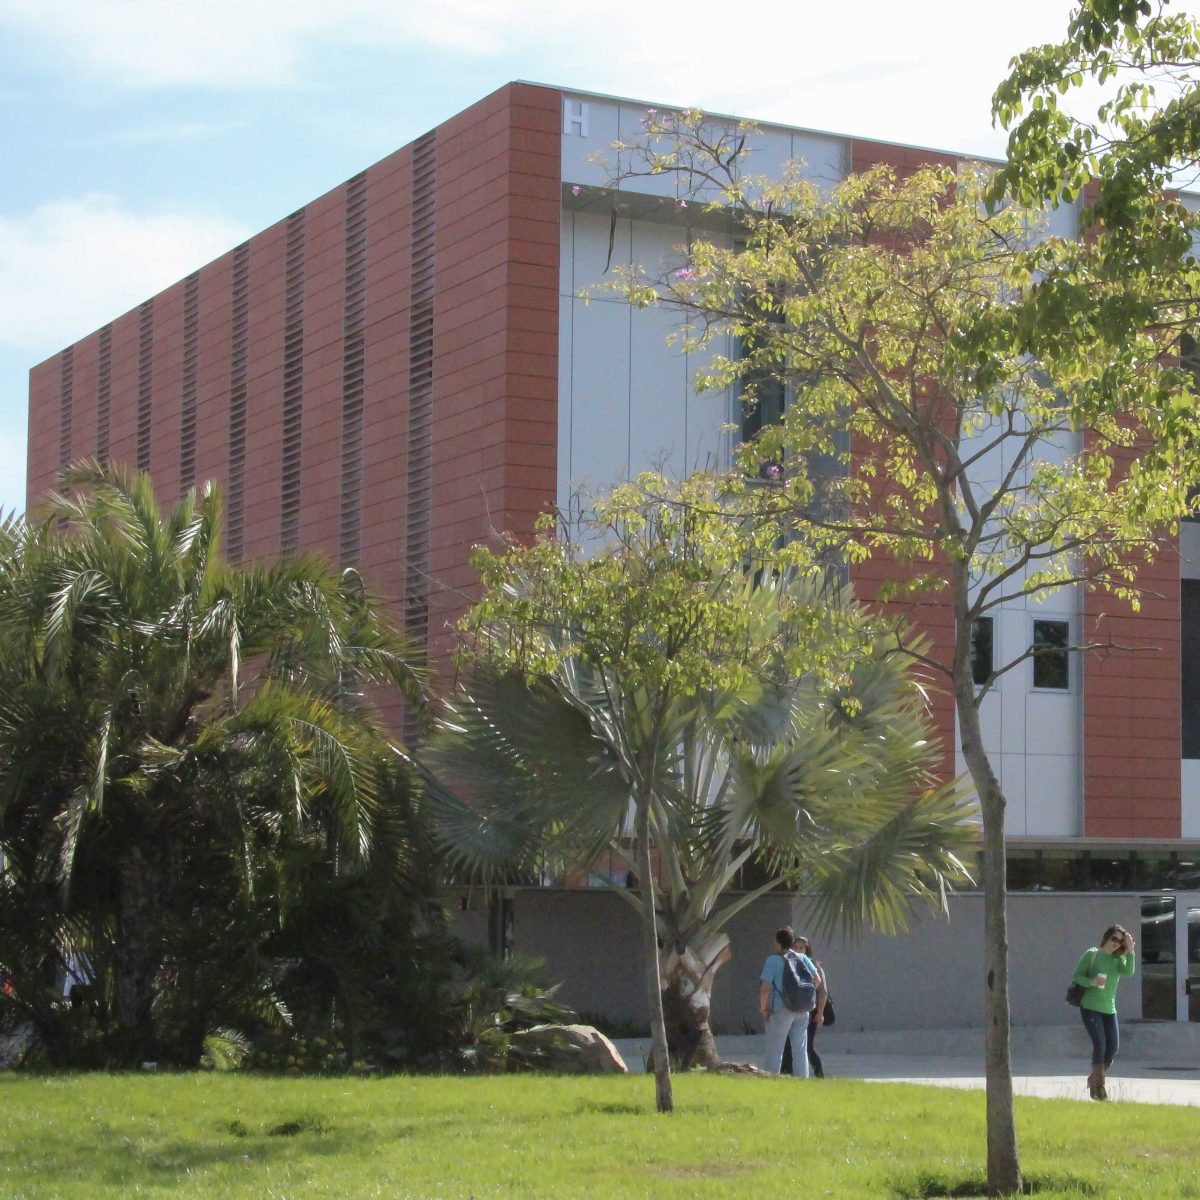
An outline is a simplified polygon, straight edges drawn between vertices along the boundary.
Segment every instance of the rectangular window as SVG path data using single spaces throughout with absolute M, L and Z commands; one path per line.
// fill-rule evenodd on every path
M 1133 853 L 1109 854 L 1093 850 L 1089 855 L 1090 877 L 1091 891 L 1127 891 L 1135 888 L 1136 866 Z
M 1186 759 L 1200 759 L 1200 580 L 1184 579 L 1181 583 L 1181 619 L 1180 630 L 1182 725 L 1182 757 Z
M 970 652 L 973 682 L 977 686 L 984 686 L 991 678 L 994 668 L 993 627 L 993 617 L 983 617 L 973 622 L 971 630 Z
M 1042 856 L 1039 891 L 1086 891 L 1084 861 L 1081 855 L 1076 852 L 1060 852 L 1046 851 Z
M 1064 690 L 1069 688 L 1069 622 L 1060 620 L 1034 620 L 1033 625 L 1033 682 L 1035 688 Z
M 1180 334 L 1179 347 L 1179 363 L 1182 369 L 1192 375 L 1194 383 L 1200 382 L 1200 348 L 1198 348 L 1196 336 L 1188 331 Z M 1192 488 L 1188 496 L 1193 506 L 1193 511 L 1182 519 L 1191 522 L 1200 522 L 1200 489 Z
M 778 425 L 783 418 L 786 399 L 784 385 L 767 371 L 759 370 L 750 372 L 744 376 L 739 389 L 739 401 L 742 408 L 742 442 L 752 442 L 758 432 L 770 425 Z M 744 358 L 750 347 L 749 338 L 740 338 L 738 346 L 738 358 Z
M 1036 891 L 1040 889 L 1041 852 L 1037 850 L 1008 850 L 1006 858 L 1007 887 L 1009 891 Z

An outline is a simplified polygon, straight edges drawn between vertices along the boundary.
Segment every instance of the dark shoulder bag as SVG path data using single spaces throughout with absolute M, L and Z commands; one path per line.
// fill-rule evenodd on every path
M 1081 1002 L 1087 990 L 1085 986 L 1073 981 L 1072 981 L 1066 992 L 1065 998 L 1067 1003 L 1072 1006 L 1077 1007 L 1081 1007 Z M 1094 974 L 1095 952 L 1093 953 L 1089 970 L 1089 974 Z

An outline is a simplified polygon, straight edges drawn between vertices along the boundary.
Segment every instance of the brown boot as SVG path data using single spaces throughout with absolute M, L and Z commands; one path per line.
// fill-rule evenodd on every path
M 1090 1098 L 1093 1100 L 1100 1100 L 1106 1098 L 1102 1095 L 1103 1089 L 1103 1077 L 1098 1067 L 1093 1067 L 1087 1079 L 1087 1084 Z

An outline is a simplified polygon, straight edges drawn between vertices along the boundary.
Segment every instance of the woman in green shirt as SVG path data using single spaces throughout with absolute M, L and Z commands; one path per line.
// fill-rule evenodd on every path
M 1118 1050 L 1119 1036 L 1115 997 L 1120 976 L 1132 976 L 1135 971 L 1135 941 L 1131 934 L 1121 926 L 1113 925 L 1106 930 L 1099 946 L 1088 949 L 1077 963 L 1072 980 L 1086 989 L 1080 1008 L 1083 1023 L 1092 1041 L 1092 1068 L 1087 1080 L 1090 1097 L 1096 1100 L 1107 1100 L 1105 1077 Z

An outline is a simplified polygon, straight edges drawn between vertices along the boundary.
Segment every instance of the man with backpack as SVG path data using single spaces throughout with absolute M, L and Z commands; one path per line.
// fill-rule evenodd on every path
M 795 937 L 790 926 L 778 930 L 775 936 L 776 951 L 766 959 L 760 977 L 759 1009 L 766 1026 L 764 1069 L 769 1073 L 780 1074 L 785 1043 L 790 1042 L 795 1074 L 807 1078 L 809 1071 L 807 1053 L 807 1032 L 811 1013 L 817 1026 L 821 1026 L 826 995 L 821 973 L 807 955 L 794 952 Z

